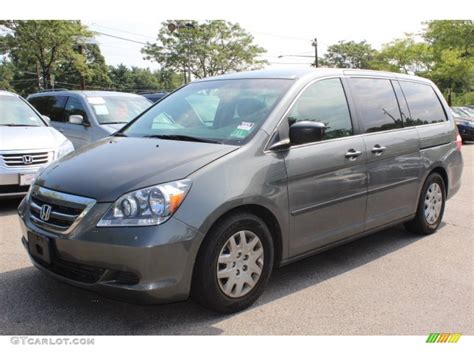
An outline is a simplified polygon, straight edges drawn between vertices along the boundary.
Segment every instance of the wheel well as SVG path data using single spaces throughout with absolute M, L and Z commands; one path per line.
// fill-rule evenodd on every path
M 215 221 L 211 227 L 208 232 L 212 229 L 214 225 L 224 218 L 231 214 L 236 212 L 241 211 L 249 212 L 257 216 L 263 220 L 269 229 L 274 243 L 274 250 L 275 254 L 274 259 L 274 266 L 278 266 L 282 258 L 282 235 L 280 226 L 277 219 L 272 212 L 265 207 L 259 205 L 251 204 L 236 207 L 226 212 L 222 215 Z M 199 249 L 198 256 L 200 252 Z
M 445 186 L 445 191 L 447 197 L 448 189 L 448 177 L 446 172 L 444 168 L 440 167 L 435 167 L 430 173 L 430 174 L 435 172 L 439 174 L 440 174 L 443 179 Z

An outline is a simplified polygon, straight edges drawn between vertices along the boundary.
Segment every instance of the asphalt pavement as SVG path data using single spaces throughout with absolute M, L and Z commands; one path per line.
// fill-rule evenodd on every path
M 138 306 L 119 302 L 58 282 L 43 274 L 32 266 L 20 241 L 20 231 L 16 211 L 19 200 L 0 200 L 0 334 L 47 335 L 116 335 L 202 334 L 281 335 L 426 335 L 432 332 L 452 332 L 474 335 L 473 293 L 474 275 L 473 261 L 474 215 L 473 191 L 474 185 L 474 143 L 463 146 L 464 164 L 462 190 L 447 202 L 444 221 L 436 234 L 425 237 L 412 235 L 399 226 L 375 234 L 274 271 L 266 291 L 253 307 L 235 315 L 220 315 L 206 310 L 191 301 L 155 306 Z

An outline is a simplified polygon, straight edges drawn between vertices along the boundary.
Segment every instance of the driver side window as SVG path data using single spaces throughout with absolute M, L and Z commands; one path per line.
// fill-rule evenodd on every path
M 299 121 L 312 121 L 324 123 L 326 127 L 323 138 L 325 140 L 349 136 L 353 134 L 353 129 L 351 119 L 347 102 L 343 87 L 339 78 L 322 80 L 310 85 L 296 101 L 288 115 L 288 120 L 290 125 Z

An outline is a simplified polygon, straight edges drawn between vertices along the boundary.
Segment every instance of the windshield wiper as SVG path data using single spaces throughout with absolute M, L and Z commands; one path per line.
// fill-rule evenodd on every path
M 112 136 L 121 137 L 128 137 L 127 135 L 122 132 L 117 132 L 113 134 L 112 135 Z
M 0 124 L 0 126 L 18 127 L 38 127 L 38 125 L 21 124 Z
M 114 121 L 110 122 L 105 122 L 101 123 L 102 125 L 115 124 L 125 124 L 129 122 L 126 121 Z
M 173 140 L 191 141 L 196 142 L 212 143 L 217 144 L 222 144 L 222 142 L 215 140 L 184 135 L 145 135 L 144 138 L 155 138 Z

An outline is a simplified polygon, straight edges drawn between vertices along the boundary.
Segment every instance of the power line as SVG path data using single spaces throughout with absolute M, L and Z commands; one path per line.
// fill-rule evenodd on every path
M 114 31 L 128 34 L 143 37 L 152 39 L 156 39 L 155 38 L 154 36 L 145 35 L 127 31 L 121 30 L 115 28 L 99 25 L 96 23 L 91 23 L 91 26 L 93 26 Z
M 99 34 L 100 35 L 109 37 L 117 39 L 134 43 L 145 45 L 146 45 L 149 43 L 138 41 L 131 39 L 119 36 L 117 36 L 101 32 L 95 31 L 94 32 L 95 34 Z

